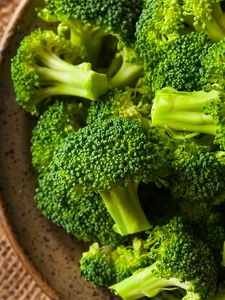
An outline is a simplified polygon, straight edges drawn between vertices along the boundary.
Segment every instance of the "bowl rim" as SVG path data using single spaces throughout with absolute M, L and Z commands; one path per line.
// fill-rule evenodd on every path
M 50 286 L 41 274 L 40 272 L 25 252 L 22 246 L 21 246 L 11 223 L 7 216 L 6 210 L 4 206 L 4 202 L 0 194 L 0 222 L 5 233 L 13 249 L 19 260 L 22 264 L 28 273 L 45 294 L 53 300 L 60 300 L 59 296 Z M 24 14 L 27 8 L 32 1 L 33 0 L 21 0 L 21 1 L 16 9 L 7 26 L 0 41 L 0 69 L 3 62 L 5 53 L 13 35 L 14 35 L 16 31 L 17 25 L 20 19 Z

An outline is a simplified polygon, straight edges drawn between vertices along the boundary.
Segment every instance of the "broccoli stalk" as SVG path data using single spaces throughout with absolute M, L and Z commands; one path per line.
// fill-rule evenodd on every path
M 136 84 L 139 78 L 143 76 L 143 62 L 136 51 L 134 49 L 123 46 L 121 50 L 117 53 L 115 58 L 112 62 L 112 64 L 109 68 L 110 70 L 113 69 L 117 70 L 116 69 L 118 65 L 118 61 L 120 57 L 121 59 L 121 64 L 119 68 L 116 72 L 110 79 L 109 77 L 109 85 L 114 88 L 118 88 L 123 89 L 128 86 L 132 86 L 132 84 Z M 112 66 L 115 65 L 115 67 Z
M 138 184 L 133 181 L 130 181 L 127 187 L 118 186 L 108 191 L 99 192 L 104 202 L 106 207 L 110 213 L 115 222 L 113 227 L 114 231 L 118 233 L 123 236 L 131 233 L 140 232 L 140 225 L 143 231 L 147 230 L 147 229 L 151 228 L 149 222 L 146 217 L 140 204 L 137 191 L 138 189 Z
M 67 20 L 66 24 L 70 30 L 70 39 L 72 44 L 77 45 L 84 46 L 87 54 L 87 61 L 91 63 L 93 67 L 94 68 L 95 68 L 98 58 L 98 56 L 102 46 L 103 40 L 107 33 L 106 32 L 105 27 L 92 26 L 92 25 L 83 23 L 79 20 Z
M 108 81 L 106 75 L 99 73 L 93 71 L 90 63 L 82 62 L 82 49 L 78 47 L 74 47 L 69 41 L 64 38 L 58 36 L 52 31 L 38 29 L 25 38 L 22 42 L 18 50 L 17 54 L 12 61 L 12 76 L 17 97 L 17 101 L 28 111 L 35 115 L 39 115 L 41 110 L 42 104 L 51 97 L 57 95 L 69 95 L 81 97 L 91 100 L 95 100 L 101 95 L 105 93 L 108 89 Z M 71 53 L 71 61 L 67 61 L 63 59 L 64 55 L 68 58 Z
M 133 275 L 117 284 L 110 286 L 109 288 L 115 291 L 117 295 L 121 297 L 126 300 L 134 300 L 139 299 L 145 296 L 152 298 L 158 294 L 162 291 L 167 290 L 173 290 L 179 287 L 186 290 L 190 288 L 192 284 L 191 282 L 181 282 L 175 278 L 171 278 L 169 279 L 157 277 L 154 275 L 154 271 L 157 267 L 157 261 L 150 266 L 136 271 Z M 195 296 L 194 293 L 188 292 L 185 299 L 199 300 L 198 296 Z
M 170 130 L 192 132 L 202 133 L 216 136 L 218 127 L 223 121 L 223 94 L 215 90 L 211 90 L 210 92 L 199 91 L 195 92 L 179 92 L 171 87 L 167 87 L 157 92 L 154 100 L 151 113 L 152 119 L 152 125 L 156 127 Z

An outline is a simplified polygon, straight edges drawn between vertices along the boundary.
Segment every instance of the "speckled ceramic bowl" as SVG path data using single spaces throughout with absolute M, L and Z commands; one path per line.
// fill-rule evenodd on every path
M 34 7 L 43 5 L 43 1 L 39 0 L 22 0 L 9 25 L 7 30 L 0 43 L 1 68 L 0 69 L 0 191 L 1 195 L 0 208 L 0 217 L 8 237 L 18 256 L 32 277 L 51 299 L 70 300 L 102 300 L 117 299 L 104 289 L 95 289 L 84 281 L 79 275 L 79 269 L 78 262 L 83 251 L 87 249 L 87 245 L 76 240 L 73 236 L 69 236 L 64 230 L 57 227 L 43 217 L 41 213 L 37 208 L 33 199 L 35 188 L 37 181 L 36 175 L 31 165 L 30 148 L 30 143 L 31 133 L 35 120 L 21 108 L 17 105 L 10 75 L 10 58 L 15 55 L 20 41 L 33 30 L 38 27 L 45 28 L 52 28 L 37 18 Z

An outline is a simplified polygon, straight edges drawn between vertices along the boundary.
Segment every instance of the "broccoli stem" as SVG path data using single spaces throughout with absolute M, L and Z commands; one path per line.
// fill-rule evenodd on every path
M 206 115 L 204 112 L 204 107 L 208 100 L 218 99 L 218 91 L 212 90 L 208 93 L 201 91 L 191 93 L 187 92 L 178 92 L 172 88 L 164 88 L 156 94 L 153 104 L 151 113 L 152 119 L 152 125 L 159 128 L 168 128 L 174 130 L 194 132 L 204 133 L 205 134 L 216 135 L 216 131 L 217 127 L 213 118 L 211 115 Z
M 133 51 L 128 48 L 124 47 L 124 48 L 121 52 L 116 55 L 117 60 L 115 60 L 115 66 L 118 62 L 120 56 L 122 59 L 122 63 L 120 67 L 113 77 L 111 77 L 109 81 L 110 86 L 114 88 L 118 88 L 122 89 L 128 86 L 130 86 L 134 83 L 141 77 L 143 76 L 143 66 L 142 62 L 139 61 L 140 59 L 137 54 L 134 54 L 138 57 L 133 58 L 132 56 L 132 52 Z
M 40 68 L 37 64 L 36 69 L 37 75 L 39 75 L 41 81 L 44 85 L 48 85 L 54 83 L 65 84 L 61 85 L 62 89 L 60 94 L 67 95 L 72 95 L 94 100 L 98 99 L 102 95 L 106 93 L 108 89 L 108 81 L 106 75 L 101 73 L 94 72 L 90 63 L 84 62 L 78 65 L 73 65 L 64 61 L 57 56 L 53 53 L 49 53 L 45 51 L 42 51 L 41 56 L 37 56 L 39 61 L 42 66 Z M 68 91 L 63 88 L 68 84 Z M 73 93 L 70 92 L 73 91 Z
M 148 267 L 136 271 L 133 275 L 118 283 L 109 287 L 109 289 L 113 290 L 115 294 L 120 296 L 123 300 L 134 300 L 139 299 L 146 296 L 150 298 L 155 297 L 156 295 L 164 290 L 171 290 L 175 289 L 179 287 L 185 290 L 189 288 L 191 284 L 189 282 L 185 282 L 181 283 L 178 279 L 174 278 L 167 279 L 154 276 L 154 272 L 157 268 L 157 261 L 155 263 Z M 197 300 L 197 298 L 193 297 L 189 299 Z M 182 298 L 184 299 L 188 299 L 190 298 Z
M 139 65 L 135 65 L 126 63 L 123 63 L 121 67 L 118 71 L 109 81 L 110 86 L 114 88 L 118 88 L 122 89 L 126 87 L 127 86 L 132 86 L 139 78 L 143 76 L 143 66 Z
M 146 217 L 139 201 L 137 190 L 138 184 L 132 181 L 131 181 L 126 188 L 121 186 L 113 188 L 109 191 L 99 192 L 105 204 L 108 211 L 112 217 L 115 222 L 113 229 L 119 234 L 123 236 L 139 232 L 144 231 L 152 227 Z
M 221 2 L 219 1 L 217 2 L 212 4 L 212 15 L 213 19 L 217 21 L 220 26 L 224 31 L 225 33 L 225 15 L 221 7 Z
M 72 44 L 78 46 L 84 46 L 87 53 L 87 61 L 92 63 L 92 64 L 95 69 L 100 50 L 102 46 L 104 36 L 106 35 L 104 27 L 91 26 L 90 24 L 85 24 L 78 20 L 69 20 L 63 23 L 70 28 L 70 39 Z

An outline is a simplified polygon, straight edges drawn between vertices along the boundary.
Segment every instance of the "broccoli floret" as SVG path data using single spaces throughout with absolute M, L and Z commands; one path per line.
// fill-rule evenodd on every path
M 148 130 L 150 126 L 150 119 L 149 117 L 151 106 L 147 101 L 142 95 L 138 95 L 135 91 L 135 89 L 126 89 L 126 91 L 122 91 L 118 89 L 110 89 L 107 93 L 99 98 L 99 100 L 92 102 L 88 111 L 87 123 L 90 124 L 98 120 L 105 120 L 120 117 L 130 118 L 131 119 L 140 121 L 144 129 Z
M 187 91 L 202 90 L 202 85 L 200 82 L 201 76 L 199 70 L 201 66 L 200 56 L 205 54 L 207 50 L 212 44 L 212 43 L 203 32 L 199 33 L 193 32 L 186 35 L 181 35 L 181 37 L 174 41 L 173 45 L 169 47 L 167 52 L 160 58 L 159 62 L 150 74 L 150 82 L 147 78 L 146 83 L 147 84 L 151 85 L 152 89 L 154 92 L 168 86 L 172 87 L 180 91 Z
M 151 246 L 149 252 L 149 257 L 154 260 L 154 263 L 147 267 L 137 270 L 133 275 L 117 284 L 108 287 L 124 299 L 131 300 L 139 299 L 145 296 L 150 298 L 155 296 L 162 291 L 172 289 L 179 287 L 185 290 L 186 294 L 182 299 L 204 300 L 209 299 L 215 294 L 217 281 L 217 268 L 213 258 L 213 254 L 204 242 L 199 239 L 193 234 L 189 232 L 182 218 L 178 216 L 173 218 L 167 225 L 155 227 L 150 234 L 148 239 Z
M 38 29 L 34 31 L 22 41 L 16 56 L 12 60 L 12 77 L 17 98 L 17 102 L 25 109 L 33 115 L 39 115 L 49 102 L 52 96 L 59 95 L 68 95 L 86 98 L 91 100 L 95 100 L 101 95 L 107 92 L 108 88 L 108 81 L 106 75 L 98 73 L 93 71 L 90 63 L 82 62 L 83 49 L 75 47 L 66 39 L 55 34 L 53 31 Z M 68 57 L 71 57 L 69 62 Z M 64 55 L 66 60 L 64 60 Z
M 216 89 L 220 90 L 225 91 L 225 69 L 224 65 L 225 59 L 225 38 L 219 42 L 212 45 L 205 54 L 200 57 L 202 66 L 200 69 L 201 77 L 202 75 L 201 82 L 201 84 L 205 87 L 203 87 L 205 91 L 208 91 L 212 89 Z
M 147 254 L 148 252 L 144 246 L 144 240 L 136 237 L 132 239 L 132 244 L 124 245 L 120 245 L 115 248 L 110 246 L 100 247 L 98 243 L 91 245 L 88 252 L 84 252 L 80 261 L 80 273 L 83 278 L 87 281 L 91 282 L 95 286 L 109 286 L 119 282 L 130 276 L 137 270 L 145 267 L 150 264 L 150 260 Z
M 104 27 L 101 27 L 97 25 L 92 25 L 83 20 L 81 15 L 77 16 L 76 13 L 78 7 L 75 0 L 70 5 L 70 11 L 66 10 L 66 4 L 58 1 L 47 1 L 47 5 L 44 9 L 37 8 L 38 16 L 48 22 L 60 22 L 57 28 L 57 31 L 60 36 L 68 38 L 72 44 L 72 45 L 83 48 L 85 51 L 84 56 L 84 60 L 92 64 L 93 69 L 95 69 L 98 58 L 104 39 L 107 34 Z M 72 5 L 76 5 L 76 9 Z
M 213 42 L 218 42 L 225 37 L 225 15 L 222 10 L 221 3 L 222 5 L 223 0 L 206 0 L 200 1 L 194 0 L 185 0 L 183 3 L 183 8 L 184 20 L 189 26 L 193 26 L 196 31 L 204 31 L 209 37 Z
M 59 145 L 64 138 L 71 132 L 76 131 L 81 127 L 85 126 L 85 120 L 87 116 L 87 112 L 85 111 L 85 107 L 82 102 L 78 102 L 76 98 L 64 98 L 56 100 L 52 105 L 50 105 L 47 109 L 40 117 L 37 122 L 37 123 L 32 132 L 31 147 L 32 163 L 39 173 L 43 171 L 47 168 L 51 161 L 55 150 Z
M 188 34 L 193 31 L 202 31 L 208 35 L 213 42 L 217 42 L 221 40 L 225 37 L 224 15 L 221 9 L 220 2 L 214 0 L 210 1 L 206 0 L 200 1 L 191 1 L 183 0 L 185 1 L 155 0 L 145 0 L 145 6 L 136 25 L 136 31 L 137 45 L 141 55 L 148 60 L 148 64 L 154 65 L 160 58 L 161 54 L 166 52 L 169 46 L 173 44 L 176 39 L 178 39 L 181 34 Z
M 77 202 L 73 197 L 68 189 L 67 195 L 58 193 L 57 195 L 53 194 L 55 191 L 54 180 L 48 172 L 45 176 L 41 175 L 39 177 L 39 183 L 42 189 L 38 189 L 35 197 L 38 207 L 46 217 L 59 226 L 64 228 L 68 233 L 73 235 L 85 242 L 98 242 L 104 245 L 118 245 L 124 243 L 127 239 L 126 237 L 122 237 L 114 231 L 112 229 L 114 222 L 107 210 L 99 194 L 93 192 L 82 196 Z
M 222 150 L 225 150 L 224 127 L 224 120 L 225 94 L 219 91 L 213 90 L 209 92 L 200 91 L 194 92 L 180 92 L 170 87 L 166 87 L 157 92 L 153 102 L 151 113 L 152 121 L 152 126 L 166 130 L 176 136 L 176 133 L 185 132 L 211 135 L 215 136 L 214 143 L 219 145 Z M 217 154 L 221 156 L 220 159 L 223 160 L 223 152 Z
M 39 11 L 39 16 L 44 18 L 46 21 L 50 20 L 54 20 L 54 18 L 63 23 L 70 28 L 72 34 L 77 38 L 77 36 L 83 38 L 83 31 L 80 22 L 81 20 L 84 24 L 97 26 L 104 29 L 106 33 L 110 33 L 116 35 L 119 39 L 128 44 L 134 42 L 135 25 L 140 15 L 143 4 L 143 0 L 106 0 L 94 0 L 82 1 L 78 0 L 74 1 L 60 0 L 46 0 L 46 6 L 43 11 Z M 95 38 L 93 34 L 93 39 L 89 40 L 95 42 Z M 81 28 L 80 33 L 76 28 Z
M 220 152 L 210 152 L 209 147 L 198 145 L 196 143 L 189 140 L 177 142 L 177 148 L 171 156 L 171 173 L 169 178 L 170 182 L 170 190 L 172 195 L 177 201 L 181 203 L 182 209 L 189 211 L 188 206 L 185 206 L 185 200 L 190 203 L 190 216 L 198 215 L 199 216 L 209 213 L 212 205 L 224 201 L 225 193 L 224 194 L 225 184 L 224 176 L 225 172 L 225 164 L 220 161 Z M 196 214 L 192 213 L 197 209 Z
M 100 247 L 98 243 L 93 243 L 90 247 L 88 252 L 84 252 L 80 261 L 80 273 L 83 278 L 87 281 L 92 283 L 95 287 L 106 286 L 106 287 L 110 285 L 114 280 L 113 272 L 112 267 L 111 257 L 110 253 L 115 249 L 111 246 Z
M 67 195 L 70 188 L 74 199 L 93 191 L 100 193 L 105 204 L 115 223 L 113 227 L 116 232 L 122 235 L 126 235 L 145 230 L 151 227 L 141 207 L 138 197 L 137 190 L 139 182 L 159 181 L 169 174 L 169 170 L 167 167 L 167 152 L 161 139 L 157 132 L 153 129 L 145 133 L 140 123 L 126 118 L 116 118 L 109 120 L 96 122 L 68 135 L 55 151 L 50 169 L 51 176 L 54 178 L 55 190 L 53 193 L 57 198 L 59 193 Z M 41 193 L 42 187 L 39 188 Z
M 141 56 L 145 58 L 150 66 L 155 64 L 163 53 L 167 50 L 168 45 L 172 43 L 179 37 L 178 30 L 184 27 L 183 23 L 182 14 L 182 7 L 178 1 L 158 0 L 146 0 L 145 5 L 143 9 L 139 19 L 136 24 L 136 34 L 137 46 L 139 50 Z

